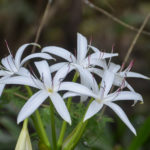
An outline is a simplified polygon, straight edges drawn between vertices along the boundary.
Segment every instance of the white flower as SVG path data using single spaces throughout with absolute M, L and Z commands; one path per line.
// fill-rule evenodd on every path
M 65 90 L 66 90 L 79 93 L 84 95 L 85 94 L 89 96 L 93 96 L 93 93 L 87 88 L 79 84 L 70 82 L 61 82 L 61 81 L 66 75 L 68 68 L 63 68 L 58 71 L 55 75 L 53 79 L 52 79 L 49 65 L 48 64 L 46 61 L 42 61 L 38 62 L 35 62 L 36 67 L 41 77 L 41 80 L 38 79 L 32 76 L 18 76 L 9 78 L 4 80 L 0 80 L 0 83 L 9 84 L 15 84 L 26 85 L 39 89 L 39 91 L 34 94 L 25 104 L 21 110 L 18 116 L 17 121 L 19 123 L 32 114 L 49 96 L 56 110 L 62 118 L 70 124 L 71 124 L 71 121 L 69 113 L 67 108 L 62 98 L 58 92 L 58 91 Z
M 133 72 L 130 71 L 132 67 L 133 63 L 132 60 L 131 62 L 127 68 L 123 71 L 119 71 L 121 67 L 120 65 L 117 65 L 113 63 L 110 63 L 108 66 L 106 65 L 105 64 L 106 68 L 105 66 L 104 70 L 108 70 L 110 73 L 110 75 L 114 75 L 114 79 L 113 84 L 115 86 L 121 87 L 121 89 L 125 88 L 126 87 L 131 91 L 135 92 L 134 91 L 134 90 L 131 85 L 127 82 L 126 78 L 135 78 L 150 79 L 150 78 L 139 73 Z M 104 71 L 99 69 L 95 69 L 94 71 L 95 71 L 94 73 L 101 77 L 103 77 L 103 75 Z
M 38 46 L 40 45 L 33 43 L 29 43 L 31 44 L 25 44 L 20 47 L 17 51 L 16 56 L 15 54 L 15 58 L 14 59 L 11 53 L 10 54 L 10 55 L 6 57 L 1 60 L 1 64 L 2 64 L 0 72 L 1 79 L 6 79 L 12 76 L 13 75 L 17 75 L 30 76 L 30 74 L 26 68 L 22 67 L 24 64 L 24 63 L 33 58 L 40 58 L 49 59 L 53 59 L 50 55 L 43 53 L 39 53 L 31 54 L 21 60 L 23 53 L 27 46 L 32 45 Z M 5 84 L 0 84 L 0 97 L 2 93 L 5 86 Z
M 66 60 L 69 61 L 67 62 L 62 62 L 55 64 L 50 67 L 51 71 L 52 72 L 56 71 L 63 67 L 69 67 L 67 66 L 70 65 L 71 67 L 71 69 L 69 69 L 68 73 L 73 70 L 76 69 L 77 69 L 80 75 L 81 84 L 82 84 L 90 88 L 90 85 L 93 84 L 93 77 L 91 73 L 89 72 L 94 72 L 94 69 L 98 70 L 98 69 L 92 67 L 97 66 L 104 68 L 106 67 L 106 64 L 104 59 L 107 58 L 109 58 L 114 56 L 118 56 L 118 54 L 104 53 L 92 46 L 88 46 L 87 44 L 87 40 L 84 36 L 79 33 L 77 35 L 77 57 L 76 57 L 70 52 L 63 48 L 54 46 L 49 46 L 42 49 L 42 52 L 46 52 L 61 57 Z M 89 52 L 89 47 L 93 49 L 95 53 L 90 54 L 92 55 L 87 56 L 88 50 Z M 81 100 L 86 100 L 86 97 L 85 97 Z
M 102 109 L 103 105 L 106 105 L 112 109 L 120 118 L 129 128 L 135 135 L 136 133 L 136 132 L 134 128 L 128 119 L 126 115 L 122 109 L 116 104 L 114 103 L 115 101 L 124 100 L 136 100 L 143 101 L 142 96 L 139 94 L 134 92 L 128 91 L 117 91 L 113 93 L 109 94 L 109 92 L 112 86 L 114 79 L 115 75 L 110 72 L 111 71 L 106 70 L 105 72 L 104 70 L 103 78 L 101 84 L 100 89 L 99 89 L 97 84 L 96 81 L 94 82 L 93 89 L 94 95 L 97 95 L 93 98 L 95 98 L 90 105 L 85 115 L 84 121 L 90 118 L 97 113 Z M 69 92 L 65 94 L 64 93 L 64 98 L 72 96 L 76 96 L 80 94 Z

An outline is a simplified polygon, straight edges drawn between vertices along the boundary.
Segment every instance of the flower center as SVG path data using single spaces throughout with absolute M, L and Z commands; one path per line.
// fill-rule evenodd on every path
M 97 99 L 95 100 L 99 103 L 102 103 L 102 100 L 101 99 Z
M 48 91 L 49 93 L 53 93 L 53 89 L 49 88 Z

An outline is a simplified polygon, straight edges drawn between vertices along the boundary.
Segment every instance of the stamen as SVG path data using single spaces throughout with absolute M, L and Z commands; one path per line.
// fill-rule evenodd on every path
M 75 57 L 77 57 L 77 50 L 75 48 L 74 51 Z
M 115 44 L 112 45 L 111 54 L 113 54 Z M 108 64 L 108 68 L 109 68 L 111 61 L 112 57 L 110 57 L 109 60 Z
M 133 66 L 134 62 L 134 60 L 131 60 L 131 61 L 128 67 L 127 66 L 127 71 L 125 72 L 129 72 Z
M 69 63 L 73 63 L 72 55 L 70 53 L 71 62 Z
M 88 66 L 90 66 L 90 56 L 92 55 L 89 55 L 88 58 Z
M 7 39 L 6 41 L 5 39 L 5 43 L 9 53 L 13 58 L 13 56 L 8 45 Z

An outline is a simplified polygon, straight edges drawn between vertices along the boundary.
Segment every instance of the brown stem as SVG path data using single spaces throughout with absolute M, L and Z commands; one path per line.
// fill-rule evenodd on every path
M 42 19 L 41 19 L 39 27 L 36 34 L 35 41 L 33 42 L 37 43 L 39 39 L 41 32 L 43 28 L 46 23 L 46 21 L 48 18 L 48 17 L 50 6 L 51 1 L 49 0 L 48 1 L 48 2 L 45 9 Z M 32 53 L 34 53 L 35 52 L 36 46 L 33 46 Z
M 111 19 L 121 25 L 131 30 L 138 32 L 139 30 L 139 29 L 122 21 L 121 20 L 114 16 L 113 15 L 102 8 L 98 7 L 88 0 L 84 0 L 84 3 L 90 7 L 98 11 Z M 146 31 L 142 31 L 142 33 L 146 35 L 150 35 L 150 32 Z
M 136 43 L 138 39 L 144 28 L 150 17 L 150 14 L 148 14 L 142 24 L 136 35 L 133 40 L 130 46 L 124 59 L 122 67 L 123 66 L 125 66 L 125 64 L 127 61 Z M 123 70 L 123 67 L 122 68 Z

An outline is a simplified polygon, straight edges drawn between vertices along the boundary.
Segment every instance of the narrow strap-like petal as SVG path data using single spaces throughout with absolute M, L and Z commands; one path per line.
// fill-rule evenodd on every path
M 96 98 L 98 97 L 91 91 L 91 90 L 84 86 L 80 84 L 71 82 L 63 82 L 60 84 L 59 91 L 65 90 L 78 93 L 84 95 L 90 96 Z
M 40 74 L 42 81 L 43 79 L 44 84 L 46 87 L 47 88 L 51 88 L 52 86 L 52 79 L 50 69 L 48 64 L 44 59 L 43 61 L 35 62 L 36 67 L 38 71 Z
M 64 101 L 61 96 L 57 93 L 52 93 L 50 96 L 52 102 L 55 108 L 58 113 L 64 120 L 70 124 L 71 124 L 71 120 L 70 115 Z
M 15 64 L 13 57 L 10 55 L 2 59 L 2 61 L 1 61 L 3 66 L 7 69 L 6 70 L 13 72 L 17 72 L 18 71 Z
M 65 65 L 68 63 L 66 62 L 59 62 L 61 63 L 57 63 L 50 66 L 50 69 L 51 73 L 52 73 L 59 70 L 60 69 Z
M 29 70 L 25 69 L 27 68 L 21 67 L 18 72 L 16 72 L 17 75 L 24 76 L 31 77 L 31 72 L 30 74 Z
M 67 75 L 68 74 L 76 67 L 71 66 L 73 65 L 65 64 L 67 65 L 64 65 L 61 69 L 57 71 L 53 79 L 53 82 L 54 88 L 59 86 L 63 80 L 64 80 Z
M 6 76 L 10 74 L 9 71 L 1 70 L 0 71 L 0 76 Z
M 102 69 L 107 69 L 107 65 L 105 60 L 98 59 L 94 59 L 90 57 L 87 57 L 84 61 L 84 65 L 88 67 L 93 66 L 98 66 L 104 68 Z
M 49 59 L 54 59 L 55 60 L 53 57 L 48 54 L 44 53 L 37 53 L 29 55 L 22 60 L 20 65 L 22 66 L 24 63 L 31 59 L 36 58 L 41 58 L 51 60 Z
M 31 77 L 21 76 L 16 76 L 14 77 L 10 77 L 6 79 L 0 79 L 0 84 L 14 84 L 23 85 L 27 85 L 33 87 L 38 88 L 40 87 L 37 87 L 36 83 L 36 79 L 32 79 Z
M 126 77 L 141 78 L 144 79 L 150 79 L 150 78 L 139 73 L 133 72 L 127 72 L 126 75 Z
M 21 58 L 23 53 L 27 46 L 32 45 L 38 46 L 39 48 L 39 45 L 35 43 L 30 43 L 22 45 L 18 50 L 17 50 L 15 58 L 15 63 L 18 69 L 20 66 L 21 62 Z
M 120 67 L 121 66 L 113 63 L 110 63 L 109 70 L 110 71 L 114 73 L 117 73 L 119 71 Z
M 141 95 L 139 93 L 127 91 L 120 91 L 122 92 L 118 92 L 110 94 L 108 96 L 106 99 L 106 101 L 115 101 L 126 100 L 130 100 L 143 101 L 143 99 Z
M 100 50 L 93 46 L 89 45 L 89 47 L 96 53 L 91 54 L 91 58 L 104 59 L 113 57 L 118 56 L 118 53 L 108 53 L 100 51 Z
M 87 47 L 87 40 L 84 36 L 79 33 L 77 33 L 77 61 L 80 62 L 85 58 L 88 50 Z
M 49 47 L 44 47 L 42 50 L 42 52 L 46 52 L 60 57 L 70 62 L 75 62 L 76 60 L 76 59 L 72 53 L 63 48 L 54 46 L 47 46 Z
M 123 110 L 117 105 L 113 103 L 109 103 L 111 102 L 105 104 L 110 107 L 120 118 L 128 127 L 136 136 L 136 131 L 130 122 Z
M 100 69 L 96 68 L 88 68 L 89 71 L 93 73 L 102 78 L 103 76 L 104 71 Z
M 94 102 L 93 100 L 89 107 L 85 115 L 84 120 L 85 121 L 93 116 L 100 111 L 103 106 L 104 105 L 97 102 L 96 101 L 95 99 Z
M 20 123 L 21 122 L 32 114 L 43 102 L 44 101 L 45 101 L 49 94 L 44 91 L 41 90 L 39 91 L 29 98 L 29 99 L 22 108 L 20 112 L 19 113 L 17 120 L 17 123 Z
M 102 99 L 103 99 L 103 97 L 107 96 L 107 95 L 109 92 L 113 84 L 114 78 L 114 73 L 111 72 L 107 70 L 105 70 L 104 73 L 101 83 L 100 92 L 99 94 Z
M 90 88 L 93 83 L 94 78 L 90 72 L 85 68 L 82 67 L 82 66 L 75 64 L 74 65 L 77 69 L 80 75 L 81 84 L 85 85 L 86 87 Z
M 63 99 L 65 99 L 69 97 L 81 96 L 80 95 L 79 93 L 71 92 L 67 92 L 63 95 Z

